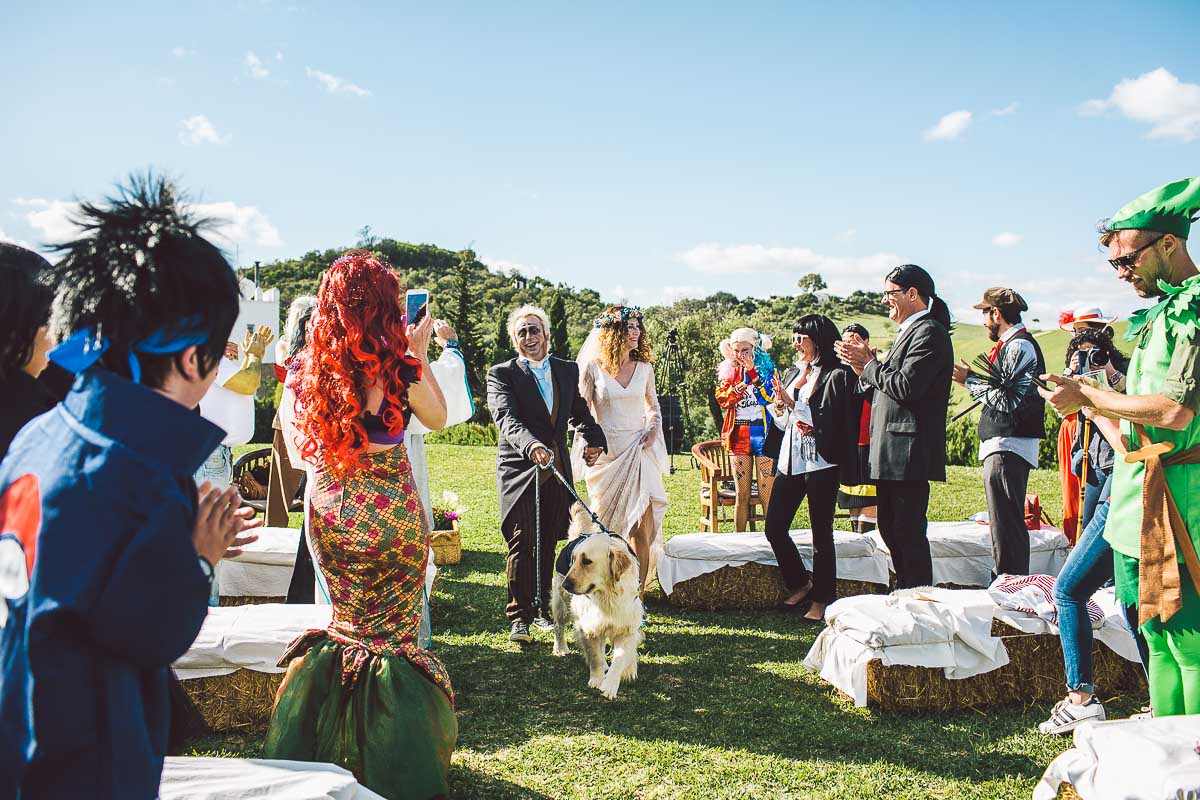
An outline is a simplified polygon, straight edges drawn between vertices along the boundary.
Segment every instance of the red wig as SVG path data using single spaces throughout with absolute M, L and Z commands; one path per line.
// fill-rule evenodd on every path
M 339 475 L 349 475 L 364 466 L 368 440 L 362 419 L 367 389 L 376 385 L 384 391 L 386 409 L 381 418 L 390 435 L 403 432 L 408 386 L 421 378 L 421 362 L 405 353 L 408 347 L 399 281 L 388 264 L 367 251 L 353 250 L 335 261 L 322 279 L 308 333 L 307 346 L 299 361 L 293 381 L 296 398 L 296 424 L 300 434 L 300 452 L 306 461 L 326 467 Z

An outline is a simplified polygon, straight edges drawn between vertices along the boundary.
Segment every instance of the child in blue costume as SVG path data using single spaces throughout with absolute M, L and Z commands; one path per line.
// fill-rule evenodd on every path
M 0 587 L 7 621 L 0 637 L 0 800 L 55 798 L 157 798 L 168 729 L 168 666 L 188 648 L 205 619 L 213 563 L 255 537 L 240 535 L 250 524 L 239 510 L 236 492 L 196 491 L 191 475 L 225 434 L 192 410 L 212 380 L 239 307 L 236 279 L 224 258 L 179 208 L 169 184 L 146 176 L 101 206 L 85 204 L 79 212 L 84 236 L 59 248 L 64 257 L 50 271 L 56 294 L 52 326 L 61 344 L 51 358 L 78 376 L 67 399 L 23 428 L 0 467 Z

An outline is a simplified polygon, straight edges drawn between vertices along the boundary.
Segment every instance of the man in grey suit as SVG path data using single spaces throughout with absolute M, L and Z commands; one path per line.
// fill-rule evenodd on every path
M 546 607 L 535 609 L 533 603 L 540 582 L 542 602 L 549 603 L 552 565 L 557 541 L 566 538 L 571 495 L 549 470 L 537 469 L 553 462 L 568 481 L 573 480 L 566 442 L 567 426 L 579 430 L 586 443 L 584 462 L 591 466 L 607 446 L 604 435 L 579 392 L 579 365 L 548 354 L 548 321 L 544 310 L 530 305 L 518 308 L 509 318 L 508 330 L 519 357 L 490 368 L 487 378 L 487 404 L 498 428 L 497 475 L 502 533 L 508 546 L 506 566 L 508 601 L 505 611 L 510 624 L 510 641 L 530 642 L 529 624 L 547 627 Z M 541 575 L 536 575 L 536 532 L 539 516 L 535 511 L 535 481 L 541 481 Z
M 840 358 L 860 376 L 860 384 L 875 390 L 870 427 L 869 477 L 878 487 L 878 529 L 891 553 L 898 589 L 932 584 L 932 565 L 927 536 L 927 511 L 931 481 L 945 481 L 947 411 L 954 364 L 953 349 L 949 333 L 950 317 L 945 303 L 935 295 L 934 281 L 922 267 L 909 264 L 895 268 L 884 281 L 883 303 L 889 308 L 889 318 L 898 324 L 898 333 L 885 362 L 878 360 L 866 342 L 855 336 L 835 345 Z

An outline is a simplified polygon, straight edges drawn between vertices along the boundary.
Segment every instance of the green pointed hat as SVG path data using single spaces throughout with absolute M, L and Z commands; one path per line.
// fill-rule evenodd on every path
M 1108 230 L 1145 230 L 1172 234 L 1186 240 L 1192 223 L 1200 210 L 1200 176 L 1171 182 L 1144 194 L 1127 204 L 1114 214 L 1107 226 Z

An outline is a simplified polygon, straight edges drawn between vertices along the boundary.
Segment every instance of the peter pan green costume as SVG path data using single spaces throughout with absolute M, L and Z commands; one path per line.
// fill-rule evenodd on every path
M 1128 395 L 1161 395 L 1195 412 L 1190 425 L 1179 431 L 1121 422 L 1124 433 L 1138 452 L 1131 454 L 1135 461 L 1117 460 L 1112 477 L 1112 499 L 1104 536 L 1114 550 L 1118 600 L 1139 607 L 1139 622 L 1150 652 L 1149 673 L 1151 701 L 1156 716 L 1200 713 L 1200 599 L 1196 588 L 1200 581 L 1200 562 L 1195 555 L 1200 538 L 1200 316 L 1200 275 L 1191 276 L 1178 285 L 1157 284 L 1164 297 L 1153 307 L 1132 315 L 1127 338 L 1137 343 L 1127 372 Z M 1108 229 L 1154 231 L 1186 239 L 1200 204 L 1200 178 L 1190 178 L 1155 189 L 1122 208 L 1109 223 Z

